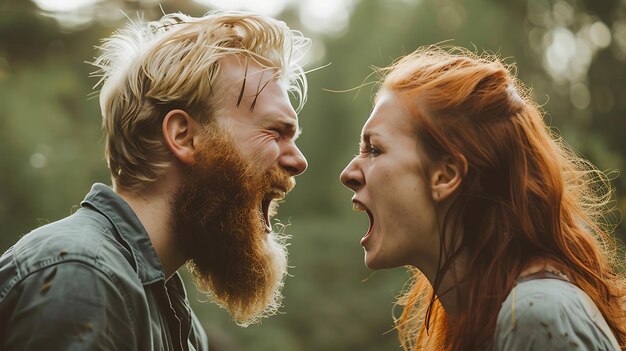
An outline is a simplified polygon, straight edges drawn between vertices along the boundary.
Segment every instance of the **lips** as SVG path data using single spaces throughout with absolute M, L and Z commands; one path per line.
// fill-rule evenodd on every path
M 369 217 L 370 225 L 368 230 L 364 237 L 362 238 L 360 242 L 362 246 L 365 246 L 371 234 L 374 222 L 374 218 L 370 210 L 363 203 L 358 200 L 354 198 L 353 197 L 352 203 L 353 201 L 353 210 L 357 212 L 363 212 L 367 213 L 368 217 Z
M 285 196 L 287 191 L 280 187 L 272 187 L 271 191 L 266 192 L 262 201 L 261 205 L 262 217 L 265 227 L 265 232 L 270 233 L 272 229 L 270 220 L 276 213 L 278 205 L 278 201 L 283 199 Z

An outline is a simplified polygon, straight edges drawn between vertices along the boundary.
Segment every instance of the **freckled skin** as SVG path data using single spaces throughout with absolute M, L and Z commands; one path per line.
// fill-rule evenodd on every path
M 418 145 L 415 132 L 416 123 L 395 95 L 387 92 L 380 96 L 362 132 L 362 149 L 360 154 L 354 158 L 342 173 L 341 181 L 355 192 L 355 198 L 366 206 L 374 218 L 370 233 L 363 243 L 365 251 L 365 263 L 371 269 L 391 268 L 410 264 L 416 266 L 425 261 L 435 262 L 439 247 L 435 206 L 427 180 L 423 179 L 421 170 L 426 156 Z

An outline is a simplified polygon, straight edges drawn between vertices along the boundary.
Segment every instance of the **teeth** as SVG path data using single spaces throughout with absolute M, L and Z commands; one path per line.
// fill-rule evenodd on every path
M 279 188 L 273 187 L 267 195 L 272 196 L 270 197 L 284 198 L 286 194 L 286 193 L 283 189 Z
M 353 202 L 353 210 L 357 212 L 366 212 L 366 208 L 361 204 L 356 202 Z

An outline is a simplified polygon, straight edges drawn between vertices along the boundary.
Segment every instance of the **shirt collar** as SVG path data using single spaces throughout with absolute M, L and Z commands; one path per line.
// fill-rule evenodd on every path
M 89 206 L 102 214 L 109 220 L 130 249 L 136 264 L 137 274 L 144 285 L 150 284 L 164 279 L 164 270 L 147 233 L 144 227 L 128 204 L 116 193 L 109 187 L 100 183 L 95 183 L 81 204 L 82 207 Z

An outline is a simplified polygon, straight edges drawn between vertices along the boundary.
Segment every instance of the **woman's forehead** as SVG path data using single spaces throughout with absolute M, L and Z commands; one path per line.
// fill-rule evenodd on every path
M 363 136 L 385 133 L 411 132 L 414 128 L 415 121 L 410 112 L 406 107 L 397 94 L 389 91 L 383 91 L 377 95 L 375 105 L 368 119 L 363 128 L 362 135 Z

